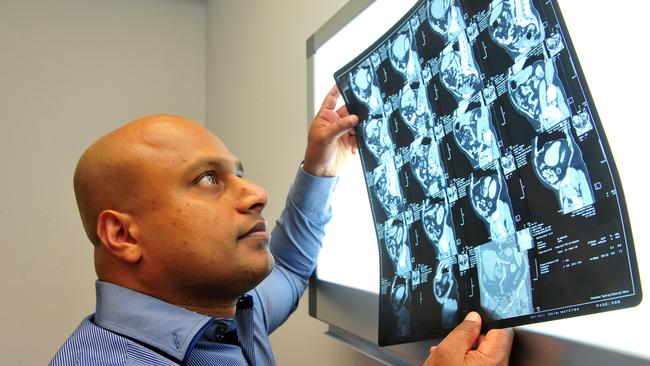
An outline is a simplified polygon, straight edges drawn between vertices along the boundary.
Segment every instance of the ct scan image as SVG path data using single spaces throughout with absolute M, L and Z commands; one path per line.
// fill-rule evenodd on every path
M 417 81 L 421 74 L 421 70 L 415 45 L 414 37 L 409 27 L 406 27 L 390 40 L 390 47 L 389 58 L 393 68 L 405 77 L 410 82 Z
M 542 42 L 545 37 L 545 32 L 541 17 L 533 3 L 533 0 L 503 0 L 501 1 L 494 1 L 490 4 L 489 11 L 489 24 L 488 31 L 490 36 L 494 42 L 507 51 L 510 56 L 515 60 L 525 56 L 534 47 Z
M 424 135 L 433 125 L 434 115 L 428 101 L 426 90 L 423 88 L 413 88 L 409 85 L 406 85 L 402 90 L 399 100 L 399 109 L 401 117 L 414 134 L 419 135 Z
M 508 92 L 513 105 L 531 124 L 539 132 L 546 131 L 570 117 L 571 115 L 563 86 L 557 76 L 557 72 L 553 60 L 539 60 L 527 66 L 521 65 L 520 61 L 512 67 L 509 77 Z
M 370 118 L 364 126 L 363 131 L 363 138 L 369 152 L 374 156 L 378 163 L 387 160 L 393 153 L 393 148 L 394 144 L 390 135 L 388 122 L 382 116 Z
M 398 174 L 394 161 L 390 158 L 377 168 L 374 173 L 373 186 L 373 192 L 388 216 L 395 216 L 404 210 L 405 204 L 401 186 L 400 186 Z
M 487 243 L 478 247 L 476 256 L 477 260 L 478 282 L 481 288 L 480 295 L 481 308 L 484 314 L 491 319 L 503 319 L 527 315 L 533 313 L 533 306 L 529 263 L 527 253 L 520 251 L 515 241 L 495 241 Z
M 500 153 L 496 133 L 492 124 L 492 118 L 488 107 L 479 107 L 466 112 L 455 118 L 453 134 L 455 142 L 465 155 L 475 169 L 484 167 L 500 157 Z
M 535 137 L 533 144 L 533 153 L 534 169 L 537 176 L 544 185 L 553 191 L 557 198 L 560 212 L 567 214 L 593 204 L 594 198 L 586 165 L 583 159 L 582 154 L 578 146 L 574 141 L 569 130 L 565 129 L 562 134 L 556 137 L 549 135 Z
M 422 188 L 432 197 L 446 187 L 445 173 L 440 155 L 438 142 L 432 138 L 427 136 L 419 138 L 412 143 L 411 148 L 411 153 L 410 166 L 412 171 Z
M 435 251 L 437 259 L 449 258 L 457 255 L 458 251 L 456 245 L 456 240 L 449 206 L 445 198 L 437 200 L 429 199 L 424 203 L 422 221 L 427 237 Z
M 477 216 L 484 222 L 490 234 L 490 238 L 494 241 L 501 242 L 506 241 L 515 234 L 515 228 L 510 199 L 505 182 L 499 168 L 497 174 L 491 172 L 487 175 L 480 177 L 471 176 L 470 181 L 470 199 L 472 207 Z
M 463 32 L 466 27 L 463 13 L 457 0 L 438 0 L 428 2 L 427 9 L 428 20 L 432 30 L 440 35 L 447 42 L 452 42 Z
M 475 61 L 472 48 L 467 37 L 464 33 L 458 37 L 456 42 L 448 45 L 443 51 L 441 55 L 439 77 L 446 89 L 455 97 L 457 101 L 468 100 L 479 91 L 483 87 L 477 62 Z
M 502 328 L 636 306 L 642 297 L 634 247 L 621 184 L 609 146 L 556 0 L 420 0 L 382 37 L 333 75 L 349 111 L 359 116 L 356 136 L 380 253 L 378 343 L 382 346 L 444 337 L 471 311 L 480 312 L 486 328 Z

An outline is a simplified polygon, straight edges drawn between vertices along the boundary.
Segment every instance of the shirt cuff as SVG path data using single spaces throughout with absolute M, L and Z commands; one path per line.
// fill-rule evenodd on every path
M 330 199 L 338 181 L 338 177 L 327 177 L 315 176 L 305 172 L 301 165 L 298 171 L 295 178 L 289 194 L 291 200 L 295 205 L 306 213 L 320 216 L 329 214 L 330 208 Z

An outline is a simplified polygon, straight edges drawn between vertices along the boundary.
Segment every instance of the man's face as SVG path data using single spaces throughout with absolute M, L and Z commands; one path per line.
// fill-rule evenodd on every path
M 275 262 L 268 248 L 269 235 L 262 217 L 262 210 L 267 203 L 268 197 L 265 191 L 243 177 L 243 170 L 239 162 L 216 136 L 199 126 L 158 124 L 143 133 L 141 150 L 139 211 L 135 215 L 143 250 L 143 261 L 147 261 L 151 288 L 163 288 L 171 292 L 185 295 L 190 301 L 194 297 L 237 296 L 257 285 L 270 271 Z

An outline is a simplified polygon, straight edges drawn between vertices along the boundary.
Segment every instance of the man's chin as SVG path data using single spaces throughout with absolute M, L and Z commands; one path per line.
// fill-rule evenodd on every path
M 269 276 L 275 266 L 275 261 L 273 256 L 269 251 L 265 263 L 258 263 L 254 270 L 249 272 L 248 283 L 247 287 L 244 292 L 247 292 L 255 288 Z
M 270 274 L 275 266 L 275 261 L 274 257 L 270 251 L 269 252 L 269 261 L 268 266 L 267 273 L 265 276 L 265 278 Z
M 272 271 L 275 266 L 275 261 L 274 257 L 270 251 L 266 249 L 266 255 L 265 262 L 264 264 L 260 263 L 259 269 L 260 267 L 260 278 L 259 282 L 262 282 Z

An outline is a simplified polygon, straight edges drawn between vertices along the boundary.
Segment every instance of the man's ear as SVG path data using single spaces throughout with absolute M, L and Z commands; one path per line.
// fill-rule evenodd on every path
M 106 250 L 118 258 L 130 263 L 136 263 L 142 258 L 142 249 L 135 235 L 136 231 L 135 225 L 131 216 L 127 214 L 112 210 L 105 210 L 98 215 L 97 228 L 97 234 Z

